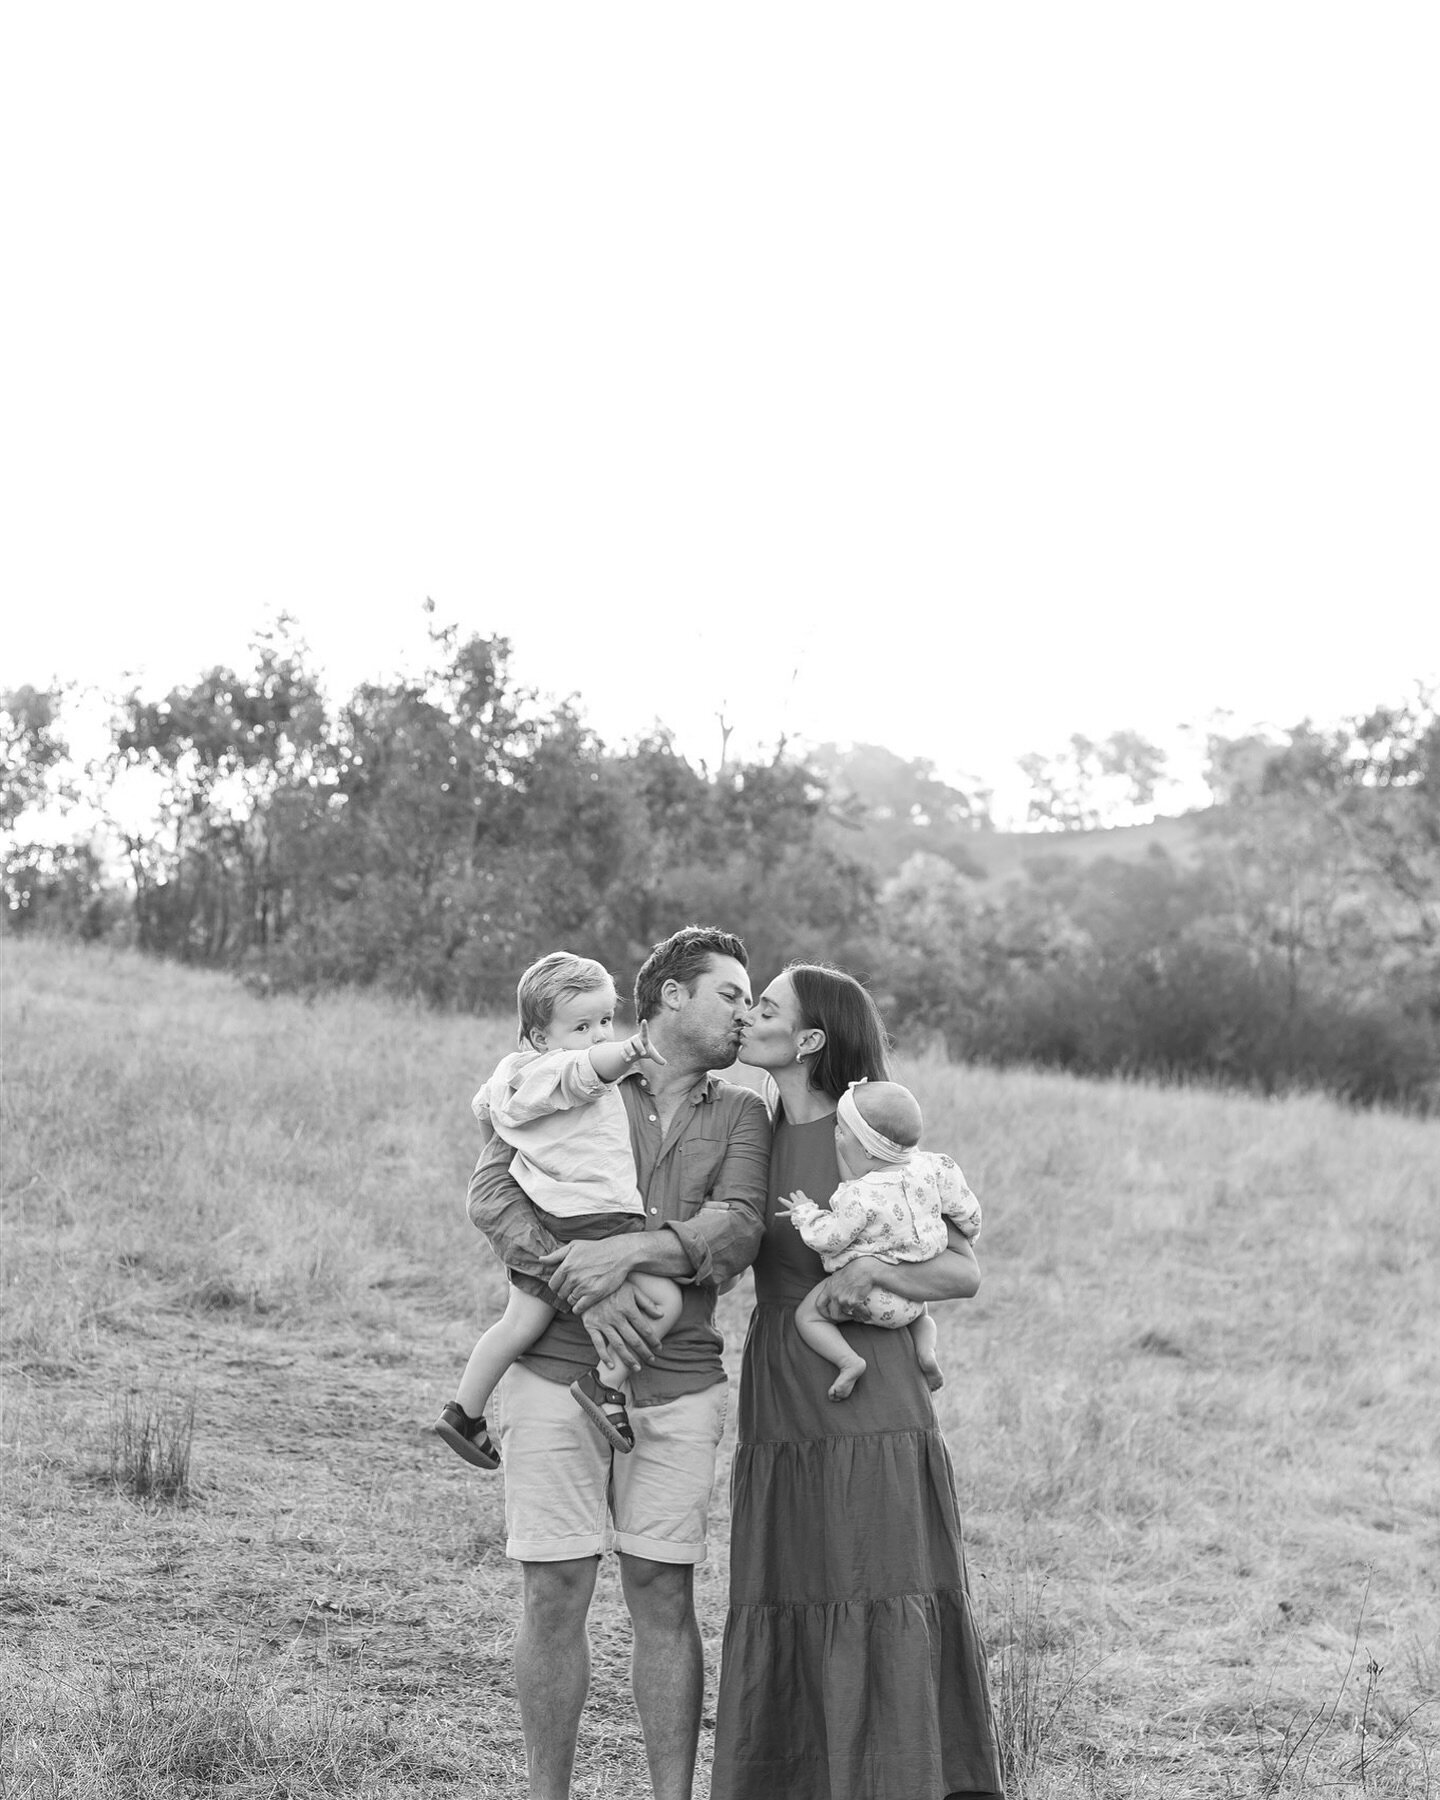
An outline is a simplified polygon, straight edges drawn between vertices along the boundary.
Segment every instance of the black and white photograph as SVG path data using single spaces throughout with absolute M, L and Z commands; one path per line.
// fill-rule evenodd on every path
M 755 6 L 58 3 L 0 24 L 0 491 L 0 1797 L 26 1800 L 1440 1800 L 1440 10 L 1421 4 Z

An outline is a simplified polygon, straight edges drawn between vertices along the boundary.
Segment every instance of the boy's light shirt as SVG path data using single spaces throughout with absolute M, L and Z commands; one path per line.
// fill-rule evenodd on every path
M 604 1082 L 595 1071 L 587 1050 L 518 1051 L 506 1056 L 471 1103 L 477 1118 L 488 1118 L 498 1136 L 517 1152 L 510 1172 L 535 1205 L 560 1218 L 594 1214 L 643 1214 L 627 1116 L 616 1084 Z

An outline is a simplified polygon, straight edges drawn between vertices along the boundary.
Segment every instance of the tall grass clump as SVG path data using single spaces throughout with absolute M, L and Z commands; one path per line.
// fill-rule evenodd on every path
M 195 1396 L 144 1395 L 135 1390 L 110 1403 L 107 1442 L 108 1476 L 117 1490 L 136 1500 L 179 1504 L 189 1499 L 191 1492 L 191 1462 L 195 1424 Z
M 1045 1580 L 1027 1571 L 1011 1583 L 998 1603 L 993 1598 L 982 1608 L 981 1621 L 990 1656 L 991 1693 L 1003 1772 L 1009 1793 L 1017 1793 L 1047 1759 L 1056 1759 L 1064 1750 L 1087 1673 L 1073 1636 L 1043 1610 Z

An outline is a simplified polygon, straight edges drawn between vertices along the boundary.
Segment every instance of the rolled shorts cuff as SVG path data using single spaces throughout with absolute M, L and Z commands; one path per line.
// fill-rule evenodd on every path
M 620 1554 L 664 1563 L 698 1566 L 707 1560 L 707 1543 L 685 1544 L 672 1539 L 641 1537 L 609 1531 L 566 1541 L 558 1538 L 530 1540 L 507 1538 L 505 1553 L 512 1560 L 537 1563 L 588 1559 L 613 1551 Z
M 545 1538 L 531 1540 L 508 1536 L 504 1550 L 507 1557 L 518 1561 L 536 1563 L 579 1560 L 599 1556 L 612 1546 L 608 1541 L 609 1534 L 604 1532 L 573 1539 Z
M 635 1536 L 631 1534 L 615 1532 L 612 1536 L 611 1548 L 619 1554 L 670 1564 L 698 1566 L 707 1561 L 708 1549 L 705 1537 L 693 1544 L 684 1544 L 677 1541 Z

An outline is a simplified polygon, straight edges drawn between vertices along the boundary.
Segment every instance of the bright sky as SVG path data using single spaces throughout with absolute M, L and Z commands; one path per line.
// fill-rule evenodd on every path
M 1440 673 L 1440 9 L 1425 3 L 751 5 L 194 5 L 14 6 L 0 38 L 6 372 L 0 397 L 0 686 L 60 676 L 115 686 L 129 669 L 155 692 L 243 654 L 253 630 L 289 610 L 337 690 L 417 662 L 429 595 L 443 620 L 510 637 L 520 678 L 581 707 L 612 744 L 664 719 L 692 755 L 715 756 L 722 712 L 743 751 L 790 738 L 874 741 L 1005 787 L 1016 755 L 1131 726 L 1168 743 L 1181 722 L 1334 719 Z

